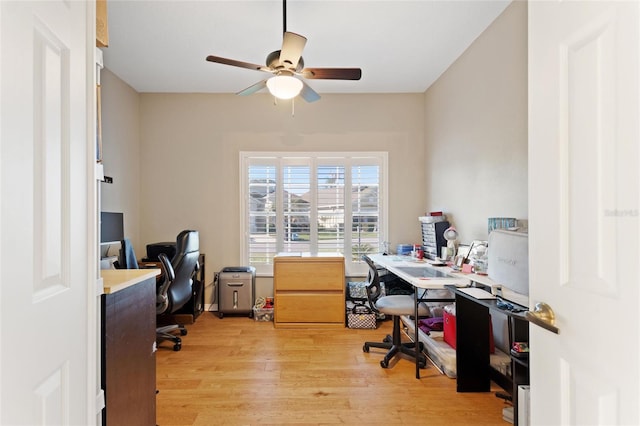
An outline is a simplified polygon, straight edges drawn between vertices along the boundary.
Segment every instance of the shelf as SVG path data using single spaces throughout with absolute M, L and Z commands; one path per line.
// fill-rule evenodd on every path
M 457 386 L 459 392 L 488 391 L 490 379 L 496 380 L 499 376 L 492 377 L 486 367 L 489 363 L 488 330 L 490 312 L 500 312 L 507 317 L 509 332 L 509 347 L 515 342 L 529 342 L 529 324 L 523 312 L 514 312 L 499 308 L 495 299 L 477 299 L 455 288 L 450 289 L 455 292 L 456 300 L 457 346 Z M 517 358 L 511 350 L 509 355 L 511 372 L 511 377 L 506 377 L 504 384 L 498 383 L 512 394 L 515 418 L 517 419 L 518 409 L 518 400 L 517 389 L 519 385 L 529 385 L 529 368 L 528 355 Z
M 519 356 L 515 355 L 515 353 L 512 349 L 511 352 L 510 356 L 513 361 L 527 368 L 529 367 L 529 361 L 528 363 L 529 358 L 528 353 L 524 353 L 524 355 Z

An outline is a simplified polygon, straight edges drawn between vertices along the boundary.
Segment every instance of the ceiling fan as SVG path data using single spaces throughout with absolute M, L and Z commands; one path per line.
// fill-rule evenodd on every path
M 300 94 L 305 101 L 312 102 L 319 100 L 321 96 L 316 92 L 299 77 L 310 79 L 360 80 L 362 72 L 360 68 L 305 68 L 303 59 L 301 55 L 307 40 L 304 36 L 286 30 L 286 0 L 283 0 L 283 40 L 281 50 L 272 51 L 266 58 L 266 66 L 229 59 L 211 55 L 207 56 L 206 61 L 271 73 L 273 76 L 252 85 L 237 93 L 239 95 L 249 95 L 266 88 L 276 97 L 282 99 L 290 99 Z

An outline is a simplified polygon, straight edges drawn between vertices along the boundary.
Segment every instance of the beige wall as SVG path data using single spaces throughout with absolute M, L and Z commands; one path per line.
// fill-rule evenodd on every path
M 335 95 L 325 94 L 320 101 L 312 104 L 295 101 L 295 117 L 291 117 L 291 102 L 282 102 L 275 107 L 271 97 L 263 93 L 241 98 L 234 95 L 191 94 L 138 94 L 107 70 L 103 75 L 103 129 L 105 173 L 114 177 L 114 185 L 102 184 L 102 201 L 104 210 L 125 211 L 127 233 L 132 239 L 138 256 L 143 257 L 146 243 L 173 240 L 181 230 L 191 228 L 201 231 L 201 252 L 206 254 L 207 303 L 211 302 L 213 273 L 225 266 L 239 265 L 239 151 L 343 151 L 368 150 L 389 152 L 390 218 L 388 239 L 392 244 L 420 242 L 420 230 L 417 217 L 430 210 L 441 209 L 449 214 L 460 231 L 462 240 L 485 239 L 487 218 L 491 216 L 527 217 L 526 4 L 518 2 L 511 5 L 441 77 L 425 94 Z M 272 280 L 265 278 L 258 280 L 257 296 L 272 295 Z
M 140 95 L 111 72 L 105 69 L 101 72 L 102 100 L 103 144 L 103 162 L 105 175 L 113 178 L 113 184 L 101 183 L 101 211 L 124 212 L 124 226 L 125 236 L 131 239 L 137 254 L 141 253 L 139 220 L 140 216 L 140 174 L 139 113 Z
M 344 151 L 367 150 L 389 152 L 389 240 L 394 244 L 420 242 L 420 230 L 417 217 L 424 213 L 424 189 L 423 94 L 381 95 L 324 95 L 321 101 L 311 104 L 295 101 L 295 117 L 291 116 L 291 102 L 282 102 L 275 107 L 270 96 L 261 94 L 245 97 L 229 95 L 193 94 L 139 94 L 140 157 L 138 174 L 139 212 L 139 235 L 135 245 L 137 252 L 148 242 L 173 240 L 183 228 L 200 230 L 201 252 L 206 253 L 207 285 L 211 283 L 214 271 L 240 264 L 239 191 L 239 151 Z M 272 295 L 272 283 L 269 278 L 258 281 L 257 295 Z M 105 145 L 119 145 L 121 140 L 105 141 Z M 210 287 L 207 291 L 207 304 L 212 300 Z M 125 147 L 119 147 L 121 155 Z
M 427 209 L 446 211 L 459 231 L 462 243 L 476 239 L 487 240 L 487 217 L 506 217 L 527 218 L 527 6 L 525 2 L 518 1 L 511 4 L 503 13 L 425 93 L 425 128 L 427 183 Z

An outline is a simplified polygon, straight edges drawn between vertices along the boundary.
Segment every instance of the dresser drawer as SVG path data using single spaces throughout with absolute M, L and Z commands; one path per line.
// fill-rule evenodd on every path
M 275 256 L 274 261 L 274 295 L 275 299 L 274 316 L 274 326 L 279 327 L 344 327 L 345 323 L 344 293 L 345 285 L 344 258 L 341 254 L 333 255 L 322 254 L 314 255 L 304 254 L 299 256 Z
M 274 265 L 274 273 L 275 285 L 277 290 L 314 290 L 320 288 L 323 290 L 342 290 L 344 286 L 344 261 L 326 260 L 315 260 L 301 261 L 276 261 Z
M 345 307 L 344 294 L 326 293 L 296 292 L 276 293 L 275 302 L 275 319 L 276 323 L 336 323 L 344 326 L 345 316 Z

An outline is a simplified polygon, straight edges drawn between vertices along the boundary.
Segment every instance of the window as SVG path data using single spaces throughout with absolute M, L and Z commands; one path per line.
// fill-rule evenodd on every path
M 379 252 L 383 238 L 386 233 L 386 182 L 387 154 L 378 152 L 344 153 L 265 153 L 241 152 L 241 207 L 242 263 L 255 267 L 259 274 L 271 276 L 274 255 L 281 252 L 338 252 L 344 255 L 347 274 L 353 275 L 366 273 L 366 267 L 360 259 L 362 254 Z

